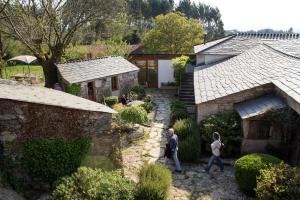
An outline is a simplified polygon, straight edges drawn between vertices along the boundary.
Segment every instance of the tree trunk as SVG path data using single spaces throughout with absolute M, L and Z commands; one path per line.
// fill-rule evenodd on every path
M 45 78 L 45 87 L 49 88 L 53 88 L 55 83 L 59 82 L 58 81 L 57 67 L 52 60 L 48 60 L 40 62 L 43 68 L 43 70 Z

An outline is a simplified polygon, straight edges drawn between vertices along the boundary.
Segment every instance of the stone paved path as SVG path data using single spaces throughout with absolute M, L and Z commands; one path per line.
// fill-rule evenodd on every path
M 216 167 L 213 167 L 209 175 L 201 172 L 204 166 L 203 164 L 197 164 L 193 165 L 189 164 L 183 164 L 183 174 L 173 174 L 173 185 L 170 194 L 170 200 L 188 200 L 192 199 L 199 200 L 230 200 L 247 199 L 243 194 L 239 192 L 236 184 L 234 180 L 233 168 L 229 166 L 225 167 L 225 172 L 221 173 Z M 161 157 L 163 154 L 166 141 L 166 129 L 168 128 L 170 119 L 170 111 L 169 104 L 174 95 L 163 92 L 153 91 L 151 93 L 157 106 L 157 112 L 152 127 L 140 127 L 138 131 L 145 131 L 147 136 L 146 139 L 140 141 L 123 150 L 122 154 L 123 156 L 123 163 L 125 175 L 137 182 L 138 181 L 137 172 L 143 164 L 143 162 L 159 162 L 167 166 L 170 170 L 174 170 L 173 161 Z

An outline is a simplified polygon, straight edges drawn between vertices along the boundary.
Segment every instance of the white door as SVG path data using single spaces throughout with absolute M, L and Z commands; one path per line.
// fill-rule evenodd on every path
M 158 60 L 158 87 L 160 88 L 162 84 L 162 83 L 175 82 L 174 75 L 174 71 L 172 65 L 171 60 Z

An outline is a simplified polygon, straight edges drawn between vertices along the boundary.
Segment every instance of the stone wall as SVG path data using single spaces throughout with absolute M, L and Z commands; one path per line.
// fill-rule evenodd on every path
M 111 84 L 111 77 L 108 77 L 100 79 L 94 80 L 95 87 L 96 93 L 96 100 L 97 102 L 101 102 L 103 96 L 119 96 L 119 97 L 123 94 L 128 92 L 133 87 L 138 85 L 138 71 L 133 71 L 135 72 L 130 72 L 117 75 L 118 79 L 118 90 L 114 91 L 112 91 Z M 82 82 L 81 85 L 81 90 L 79 96 L 83 97 L 84 98 L 88 98 L 88 88 L 87 86 L 89 81 L 87 82 Z
M 87 136 L 101 138 L 102 134 L 106 133 L 111 127 L 112 114 L 106 113 L 84 111 L 58 107 L 24 102 L 12 101 L 13 100 L 0 99 L 0 139 L 5 145 L 13 143 L 14 151 L 24 140 L 32 138 L 62 138 L 66 139 L 81 136 Z M 107 135 L 103 141 L 103 147 L 108 146 L 112 146 L 114 142 L 113 138 L 112 134 L 109 140 Z M 104 152 L 108 151 L 106 148 Z
M 268 84 L 261 86 L 247 90 L 234 94 L 230 95 L 211 101 L 202 103 L 197 105 L 197 123 L 199 123 L 206 118 L 213 114 L 224 111 L 233 111 L 234 109 L 234 104 L 237 103 L 252 99 L 263 95 L 272 93 L 274 86 L 271 84 Z

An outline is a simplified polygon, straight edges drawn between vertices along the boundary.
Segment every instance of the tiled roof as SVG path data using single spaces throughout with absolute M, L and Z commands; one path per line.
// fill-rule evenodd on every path
M 287 55 L 272 48 L 266 45 L 259 45 L 237 56 L 223 62 L 214 65 L 205 69 L 200 69 L 196 68 L 194 74 L 195 103 L 198 104 L 217 99 L 223 97 L 270 83 L 272 83 L 285 92 L 291 91 L 290 92 L 295 100 L 300 103 L 300 59 Z
M 231 35 L 231 36 L 226 37 L 216 40 L 211 41 L 204 44 L 199 44 L 201 45 L 194 46 L 194 51 L 195 53 L 199 53 L 203 51 L 208 50 L 208 49 L 213 47 L 223 42 L 232 38 L 233 37 L 235 37 L 235 35 Z
M 285 49 L 287 52 L 285 53 L 293 53 L 295 45 L 300 44 L 300 40 L 299 35 L 295 34 L 239 34 L 234 36 L 229 37 L 218 40 L 213 41 L 206 44 L 195 46 L 195 53 L 211 54 L 228 55 L 238 55 L 256 46 L 264 43 L 273 46 L 273 43 L 276 47 L 282 43 L 286 46 Z
M 236 104 L 235 107 L 236 111 L 238 112 L 242 119 L 245 119 L 253 117 L 259 115 L 263 114 L 270 110 L 279 109 L 285 107 L 286 107 L 286 103 L 279 97 L 272 95 L 267 95 L 269 96 L 265 96 L 247 101 Z
M 60 107 L 78 110 L 91 111 L 97 112 L 112 113 L 117 113 L 114 110 L 106 106 L 86 99 L 69 94 L 64 92 L 37 86 L 28 86 L 22 85 L 12 81 L 7 81 L 0 78 L 0 99 L 6 99 L 24 102 L 40 104 Z
M 119 57 L 108 57 L 79 61 L 66 63 L 64 64 L 58 64 L 58 69 L 64 80 L 65 80 L 71 84 L 74 83 L 78 83 L 82 82 L 101 78 L 115 75 L 139 70 L 140 69 L 122 57 L 118 56 Z

